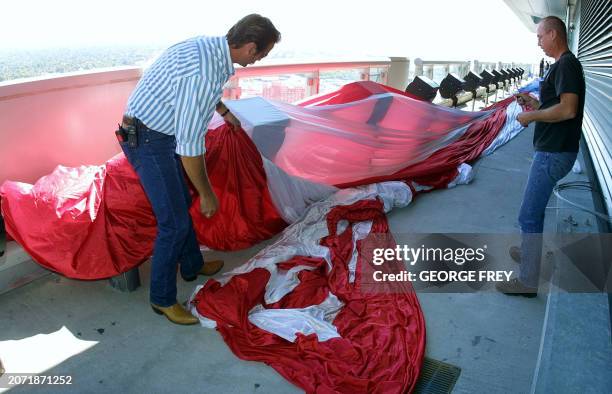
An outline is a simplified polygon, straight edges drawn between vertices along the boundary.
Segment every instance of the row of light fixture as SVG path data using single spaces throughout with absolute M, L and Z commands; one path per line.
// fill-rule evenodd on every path
M 521 68 L 510 68 L 498 70 L 484 70 L 479 75 L 471 71 L 462 79 L 454 73 L 450 73 L 438 84 L 432 80 L 424 76 L 416 76 L 412 82 L 406 87 L 406 92 L 430 102 L 435 98 L 438 90 L 442 98 L 453 100 L 453 105 L 457 106 L 458 95 L 462 92 L 472 92 L 472 98 L 475 99 L 477 95 L 476 91 L 480 86 L 486 89 L 487 98 L 489 93 L 498 89 L 504 89 L 517 82 L 521 79 L 524 74 L 525 70 Z M 493 84 L 494 89 L 490 88 Z

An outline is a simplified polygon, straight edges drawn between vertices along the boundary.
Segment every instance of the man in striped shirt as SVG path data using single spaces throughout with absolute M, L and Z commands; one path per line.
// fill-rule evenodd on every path
M 199 274 L 213 275 L 223 267 L 223 261 L 210 261 L 204 264 L 188 210 L 192 201 L 183 174 L 183 169 L 199 194 L 201 213 L 211 218 L 217 210 L 218 201 L 208 179 L 204 157 L 205 151 L 204 136 L 215 109 L 233 127 L 239 127 L 240 123 L 221 101 L 223 86 L 234 73 L 233 62 L 246 66 L 264 58 L 280 39 L 280 34 L 270 20 L 255 13 L 240 19 L 224 37 L 196 37 L 179 43 L 169 48 L 146 70 L 128 101 L 122 128 L 129 131 L 135 129 L 136 143 L 133 134 L 120 144 L 128 160 L 137 173 L 155 214 L 158 232 L 155 242 L 152 260 L 150 299 L 153 310 L 177 324 L 195 324 L 199 321 L 177 302 L 176 278 L 178 264 L 182 278 L 189 281 L 195 280 Z

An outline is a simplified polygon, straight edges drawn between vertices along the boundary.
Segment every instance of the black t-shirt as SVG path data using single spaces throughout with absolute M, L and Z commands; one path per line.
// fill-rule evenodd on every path
M 563 54 L 550 68 L 540 85 L 540 109 L 545 109 L 560 103 L 560 97 L 562 93 L 574 93 L 578 95 L 579 99 L 578 111 L 575 118 L 556 123 L 536 122 L 533 142 L 536 151 L 555 152 L 578 152 L 582 124 L 585 92 L 585 83 L 582 66 L 576 57 L 569 51 Z

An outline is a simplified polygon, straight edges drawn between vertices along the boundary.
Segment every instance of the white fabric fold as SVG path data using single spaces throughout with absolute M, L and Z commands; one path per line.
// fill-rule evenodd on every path
M 299 285 L 298 273 L 304 270 L 312 270 L 313 267 L 302 265 L 283 271 L 276 265 L 296 256 L 306 256 L 324 259 L 331 270 L 332 266 L 328 247 L 319 245 L 320 239 L 328 235 L 327 214 L 336 206 L 349 205 L 362 200 L 380 199 L 383 203 L 384 211 L 388 212 L 395 207 L 406 207 L 412 200 L 412 192 L 404 182 L 385 182 L 340 190 L 323 200 L 314 203 L 307 207 L 300 219 L 286 228 L 277 241 L 265 248 L 243 265 L 221 276 L 218 280 L 224 286 L 233 276 L 249 272 L 256 268 L 263 268 L 269 271 L 271 276 L 267 284 L 264 299 L 268 305 L 279 301 Z M 299 309 L 266 309 L 259 305 L 252 309 L 249 314 L 249 319 L 260 328 L 278 335 L 288 340 L 294 340 L 297 332 L 305 334 L 315 333 L 320 341 L 339 336 L 331 323 L 339 309 L 344 305 L 331 292 L 323 303 Z M 356 242 L 369 234 L 372 224 L 371 220 L 353 224 L 353 257 L 348 264 L 349 280 L 354 283 L 357 266 Z M 199 317 L 201 325 L 207 327 L 215 327 L 215 322 L 198 314 L 193 304 L 190 309 L 193 314 Z M 346 230 L 347 223 L 339 223 L 339 230 Z M 192 300 L 202 287 L 198 285 L 190 300 Z
M 517 117 L 523 111 L 521 106 L 515 101 L 513 101 L 506 107 L 506 120 L 498 135 L 488 147 L 482 152 L 481 157 L 489 155 L 513 138 L 525 128 L 518 122 Z

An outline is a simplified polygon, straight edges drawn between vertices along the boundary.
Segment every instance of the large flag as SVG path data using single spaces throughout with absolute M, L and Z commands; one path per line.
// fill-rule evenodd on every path
M 473 113 L 441 107 L 414 99 L 393 89 L 369 81 L 347 85 L 337 91 L 297 106 L 258 99 L 247 99 L 229 103 L 243 121 L 244 130 L 234 131 L 217 118 L 212 121 L 206 137 L 206 160 L 212 185 L 220 201 L 219 212 L 209 220 L 199 213 L 198 195 L 193 192 L 193 205 L 190 210 L 199 242 L 215 250 L 235 250 L 249 247 L 276 234 L 299 217 L 310 204 L 329 195 L 339 188 L 392 180 L 404 180 L 416 193 L 445 187 L 469 176 L 469 163 L 506 141 L 521 129 L 515 117 L 521 108 L 509 99 L 490 110 Z M 134 268 L 151 256 L 156 230 L 155 218 L 136 175 L 123 155 L 119 154 L 103 165 L 69 168 L 61 166 L 32 185 L 8 180 L 0 187 L 1 205 L 7 231 L 40 265 L 72 278 L 95 279 L 110 277 Z

